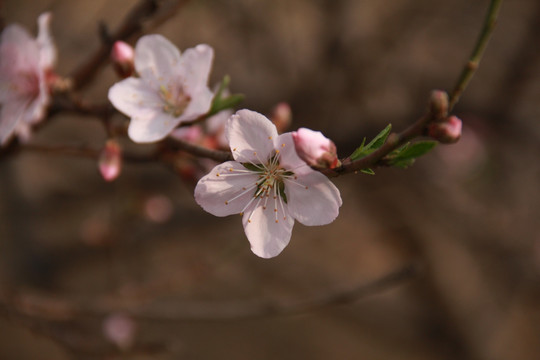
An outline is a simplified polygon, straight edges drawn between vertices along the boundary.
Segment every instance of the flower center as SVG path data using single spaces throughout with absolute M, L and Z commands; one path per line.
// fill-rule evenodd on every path
M 174 87 L 170 84 L 166 87 L 163 85 L 160 86 L 160 95 L 164 102 L 163 111 L 175 117 L 178 117 L 183 114 L 183 113 L 189 104 L 191 100 L 190 96 L 184 92 L 183 88 L 178 86 Z

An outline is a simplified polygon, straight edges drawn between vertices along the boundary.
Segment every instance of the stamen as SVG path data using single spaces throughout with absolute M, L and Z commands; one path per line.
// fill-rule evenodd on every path
M 239 194 L 225 202 L 226 205 L 231 202 L 235 200 L 256 188 L 257 185 L 254 185 L 246 189 L 245 187 L 241 188 L 245 191 L 243 191 Z M 243 212 L 245 209 L 241 211 Z

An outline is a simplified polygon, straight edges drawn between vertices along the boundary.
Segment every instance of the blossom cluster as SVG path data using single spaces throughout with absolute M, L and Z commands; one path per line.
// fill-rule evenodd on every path
M 222 128 L 224 119 L 226 124 L 220 146 L 229 146 L 234 160 L 219 164 L 199 180 L 195 190 L 195 199 L 202 208 L 218 217 L 241 213 L 243 226 L 253 252 L 260 257 L 268 258 L 278 255 L 289 242 L 295 219 L 306 225 L 323 225 L 332 222 L 337 216 L 342 203 L 339 191 L 326 176 L 311 168 L 320 157 L 329 158 L 328 150 L 321 153 L 318 145 L 321 141 L 328 145 L 328 140 L 321 135 L 314 140 L 306 129 L 297 133 L 286 133 L 279 135 L 276 126 L 263 115 L 249 110 L 240 110 L 235 114 L 217 115 L 207 120 L 211 128 Z M 134 53 L 134 68 L 136 76 L 129 77 L 112 86 L 109 92 L 109 99 L 118 110 L 131 118 L 128 133 L 134 142 L 153 142 L 161 140 L 168 136 L 199 142 L 201 130 L 196 125 L 178 130 L 178 126 L 195 120 L 209 112 L 214 94 L 207 85 L 213 56 L 213 49 L 207 45 L 199 45 L 182 53 L 161 35 L 149 35 L 143 37 L 137 42 Z M 333 156 L 337 159 L 334 145 Z
M 146 35 L 139 39 L 134 49 L 128 43 L 118 42 L 113 45 L 111 55 L 112 64 L 121 80 L 109 88 L 108 99 L 118 111 L 130 118 L 127 134 L 135 143 L 151 143 L 163 140 L 168 137 L 189 142 L 211 149 L 230 149 L 234 161 L 205 163 L 207 174 L 191 174 L 199 179 L 195 189 L 195 200 L 205 210 L 218 217 L 241 213 L 243 226 L 253 252 L 260 257 L 268 258 L 278 255 L 289 242 L 295 219 L 305 225 L 323 225 L 332 222 L 337 216 L 342 203 L 339 191 L 326 176 L 315 169 L 337 166 L 336 146 L 320 133 L 305 129 L 290 133 L 281 133 L 291 122 L 290 109 L 285 103 L 277 106 L 271 121 L 259 113 L 246 109 L 233 113 L 229 105 L 213 111 L 213 102 L 219 97 L 228 95 L 228 89 L 211 90 L 208 83 L 214 55 L 212 47 L 203 43 L 182 52 L 162 35 Z M 22 141 L 28 139 L 31 126 L 44 119 L 56 76 L 53 72 L 56 50 L 49 32 L 50 14 L 46 13 L 38 17 L 39 31 L 37 38 L 32 38 L 26 30 L 18 25 L 10 25 L 2 33 L 0 47 L 0 143 L 5 146 L 15 135 Z M 120 175 L 122 163 L 122 148 L 115 138 L 109 138 L 98 158 L 98 169 L 105 181 L 112 181 Z

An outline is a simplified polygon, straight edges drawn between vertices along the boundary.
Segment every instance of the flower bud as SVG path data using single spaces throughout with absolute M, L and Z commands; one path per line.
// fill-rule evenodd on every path
M 449 102 L 448 96 L 446 92 L 441 90 L 433 90 L 431 93 L 430 100 L 429 104 L 430 112 L 436 120 L 440 119 L 444 119 L 446 117 L 448 112 Z
M 292 112 L 290 107 L 288 103 L 284 102 L 279 102 L 274 108 L 270 119 L 275 126 L 280 134 L 286 131 L 289 127 L 292 121 Z
M 111 60 L 113 64 L 115 70 L 120 77 L 125 78 L 130 77 L 134 72 L 134 50 L 132 46 L 122 41 L 116 41 L 113 46 L 111 52 Z
M 328 168 L 332 169 L 338 166 L 340 162 L 337 156 L 337 152 L 335 144 L 329 139 L 324 136 L 321 132 L 315 131 L 305 128 L 300 128 L 298 131 L 292 132 L 293 139 L 298 156 L 310 166 L 320 168 Z
M 448 144 L 457 142 L 460 139 L 462 131 L 462 122 L 457 116 L 451 116 L 440 122 L 435 122 L 430 124 L 428 128 L 428 132 L 429 136 L 442 143 Z
M 119 145 L 116 141 L 111 139 L 106 142 L 105 146 L 102 150 L 100 154 L 98 162 L 98 166 L 100 173 L 105 181 L 112 181 L 116 179 L 120 174 L 122 165 L 122 156 L 121 149 Z

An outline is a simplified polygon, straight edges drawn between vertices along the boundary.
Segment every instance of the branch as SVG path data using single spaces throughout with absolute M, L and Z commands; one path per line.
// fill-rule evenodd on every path
M 108 60 L 111 49 L 115 41 L 120 40 L 125 40 L 137 34 L 142 32 L 146 29 L 154 27 L 158 25 L 174 15 L 181 6 L 190 0 L 140 0 L 138 4 L 129 12 L 115 33 L 103 35 L 107 32 L 105 31 L 103 25 L 99 27 L 102 41 L 101 46 L 84 63 L 77 67 L 71 75 L 73 83 L 73 89 L 77 90 L 85 86 L 91 80 L 102 65 Z
M 482 29 L 477 41 L 468 61 L 464 67 L 454 88 L 450 95 L 449 110 L 451 111 L 458 101 L 461 95 L 468 85 L 472 77 L 479 66 L 480 61 L 494 29 L 496 24 L 502 0 L 491 0 L 491 1 Z
M 181 150 L 189 153 L 197 157 L 208 158 L 219 162 L 223 162 L 233 160 L 233 157 L 231 153 L 227 151 L 215 150 L 193 144 L 182 140 L 176 139 L 169 137 L 167 140 L 170 146 L 178 150 Z
M 372 153 L 360 159 L 353 161 L 348 157 L 342 160 L 342 166 L 335 169 L 326 169 L 322 171 L 326 176 L 333 177 L 361 170 L 363 169 L 389 165 L 385 160 L 385 156 L 414 138 L 424 136 L 426 132 L 426 127 L 429 123 L 440 119 L 440 114 L 429 109 L 426 114 L 410 126 L 400 133 L 394 133 L 390 134 L 385 144 Z M 492 0 L 491 2 L 480 34 L 475 45 L 469 60 L 463 69 L 449 100 L 448 113 L 452 110 L 470 81 L 475 72 L 478 67 L 483 54 L 495 27 L 502 0 Z
M 82 303 L 41 295 L 18 293 L 3 295 L 0 301 L 0 310 L 38 319 L 53 321 L 67 321 L 83 316 L 102 318 L 116 312 L 123 312 L 138 320 L 171 322 L 194 321 L 226 321 L 277 316 L 287 316 L 309 312 L 329 307 L 349 304 L 395 287 L 415 277 L 419 271 L 418 266 L 410 264 L 382 277 L 352 289 L 327 295 L 316 299 L 307 300 L 285 305 L 278 303 L 247 303 L 225 304 L 197 304 L 193 306 L 176 306 L 168 309 L 162 306 L 152 309 L 139 309 L 121 308 L 104 299 L 100 301 L 93 300 L 87 303 Z

